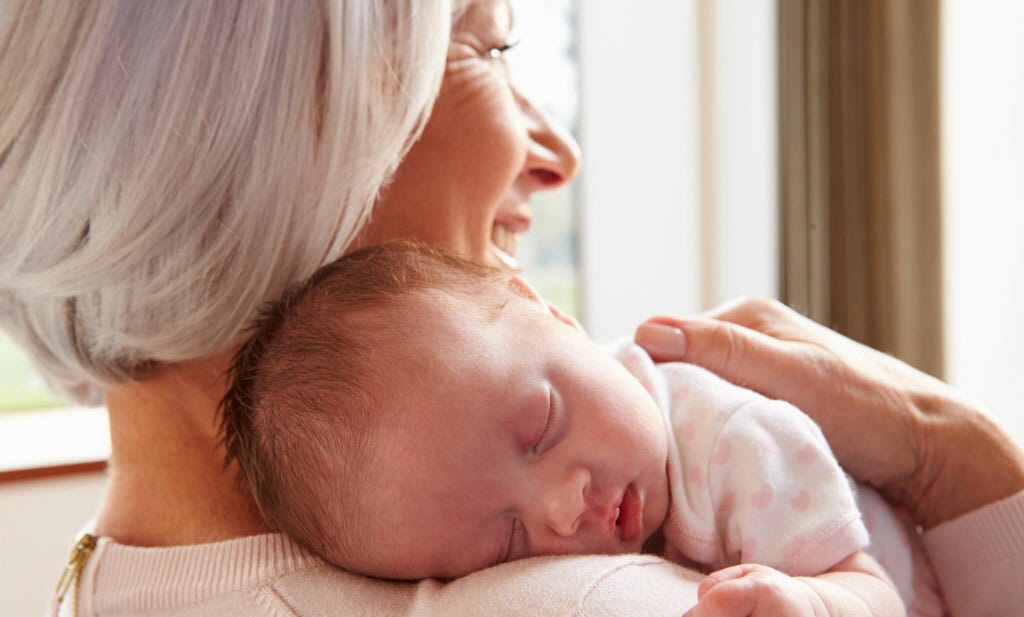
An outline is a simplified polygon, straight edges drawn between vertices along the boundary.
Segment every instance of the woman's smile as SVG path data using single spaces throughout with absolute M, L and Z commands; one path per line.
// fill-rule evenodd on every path
M 411 148 L 379 203 L 359 242 L 361 247 L 397 238 L 413 238 L 452 249 L 461 255 L 485 263 L 519 269 L 517 257 L 520 235 L 529 230 L 533 217 L 529 202 L 533 193 L 558 187 L 574 178 L 579 164 L 579 150 L 572 137 L 554 125 L 510 82 L 504 59 L 512 24 L 508 4 L 499 0 L 473 2 L 453 28 L 444 81 L 423 133 Z

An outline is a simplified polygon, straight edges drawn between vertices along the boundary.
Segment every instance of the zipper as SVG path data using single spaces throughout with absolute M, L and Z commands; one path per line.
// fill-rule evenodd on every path
M 70 587 L 77 582 L 97 543 L 97 537 L 88 533 L 82 533 L 77 539 L 70 553 L 67 564 L 58 582 L 56 589 L 56 599 L 58 608 L 63 601 Z M 75 609 L 77 612 L 77 584 L 75 590 Z

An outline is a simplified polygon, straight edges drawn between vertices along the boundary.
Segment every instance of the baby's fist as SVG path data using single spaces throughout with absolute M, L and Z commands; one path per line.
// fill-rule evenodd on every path
M 818 617 L 830 614 L 826 605 L 813 588 L 800 579 L 789 576 L 772 568 L 758 564 L 742 564 L 713 572 L 700 583 L 698 590 L 698 604 L 683 616 L 688 617 Z

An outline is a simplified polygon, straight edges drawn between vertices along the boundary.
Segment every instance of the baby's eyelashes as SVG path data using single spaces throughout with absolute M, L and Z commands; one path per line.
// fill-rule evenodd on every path
M 528 449 L 532 455 L 536 455 L 541 453 L 548 448 L 548 444 L 551 440 L 551 429 L 553 417 L 553 402 L 552 389 L 550 383 L 546 388 L 546 395 L 544 401 L 543 409 L 531 410 L 530 415 L 534 425 L 533 434 L 530 440 Z

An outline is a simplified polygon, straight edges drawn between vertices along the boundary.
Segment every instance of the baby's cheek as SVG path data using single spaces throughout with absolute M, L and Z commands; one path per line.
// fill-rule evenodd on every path
M 668 476 L 667 463 L 663 468 L 663 472 L 655 483 L 650 495 L 648 497 L 645 515 L 646 522 L 648 529 L 651 533 L 662 527 L 667 516 L 670 505 L 670 488 Z

